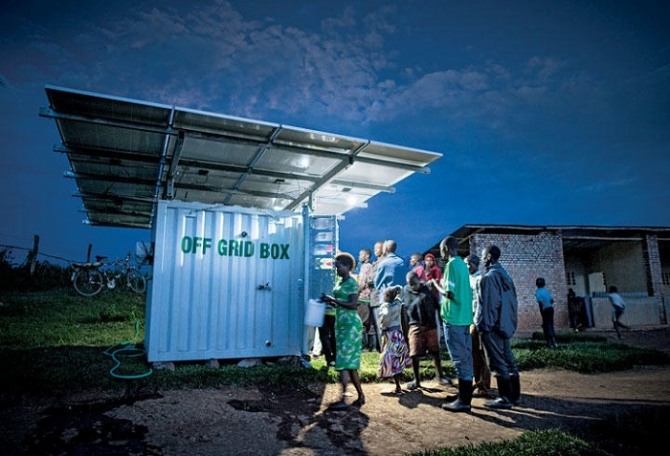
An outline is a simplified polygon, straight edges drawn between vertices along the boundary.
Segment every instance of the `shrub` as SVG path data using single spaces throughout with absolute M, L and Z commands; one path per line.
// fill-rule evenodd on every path
M 26 262 L 19 264 L 13 264 L 12 252 L 8 249 L 0 250 L 0 291 L 43 291 L 66 287 L 69 283 L 71 268 L 53 264 L 46 261 L 36 261 L 32 274 L 30 264 Z

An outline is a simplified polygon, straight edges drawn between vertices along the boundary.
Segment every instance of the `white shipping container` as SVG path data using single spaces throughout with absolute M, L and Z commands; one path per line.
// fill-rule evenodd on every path
M 149 362 L 219 359 L 301 355 L 305 328 L 303 324 L 305 296 L 305 227 L 304 214 L 176 201 L 159 201 L 155 224 L 155 252 L 152 283 L 147 298 L 147 316 L 146 347 Z

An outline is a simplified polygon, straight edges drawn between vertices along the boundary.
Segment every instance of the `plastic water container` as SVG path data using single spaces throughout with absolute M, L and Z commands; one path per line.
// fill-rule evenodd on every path
M 325 310 L 325 303 L 317 299 L 309 299 L 305 311 L 304 324 L 307 326 L 320 327 L 323 325 Z

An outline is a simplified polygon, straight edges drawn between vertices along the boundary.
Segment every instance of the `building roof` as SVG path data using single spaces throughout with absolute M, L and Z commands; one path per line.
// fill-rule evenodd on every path
M 159 198 L 210 204 L 297 211 L 308 203 L 314 214 L 339 215 L 354 207 L 365 207 L 368 200 L 381 192 L 394 192 L 394 185 L 415 173 L 430 173 L 428 165 L 443 155 L 439 153 L 284 125 L 46 85 L 49 107 L 40 109 L 40 116 L 54 119 L 63 142 L 54 149 L 66 155 L 71 168 L 65 175 L 75 180 L 78 192 L 74 195 L 82 199 L 87 223 L 98 225 L 150 228 Z
M 659 241 L 670 241 L 670 227 L 654 226 L 604 226 L 582 225 L 522 225 L 466 224 L 449 234 L 459 239 L 460 243 L 459 254 L 467 255 L 469 238 L 477 234 L 537 235 L 543 232 L 553 232 L 561 234 L 565 250 L 586 250 L 599 248 L 613 241 L 641 241 L 648 235 L 656 235 Z M 426 251 L 439 254 L 440 240 Z

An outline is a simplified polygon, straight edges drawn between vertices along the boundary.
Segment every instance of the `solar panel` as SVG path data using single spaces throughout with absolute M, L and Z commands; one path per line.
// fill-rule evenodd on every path
M 158 199 L 259 208 L 299 211 L 308 203 L 314 215 L 340 215 L 355 207 L 365 207 L 368 200 L 381 192 L 394 192 L 393 186 L 416 172 L 429 173 L 428 165 L 443 156 L 438 153 L 296 127 L 52 86 L 45 87 L 50 107 L 41 109 L 40 116 L 55 119 L 63 144 L 55 149 L 67 156 L 71 168 L 66 175 L 74 179 L 87 216 L 87 224 L 150 228 Z

